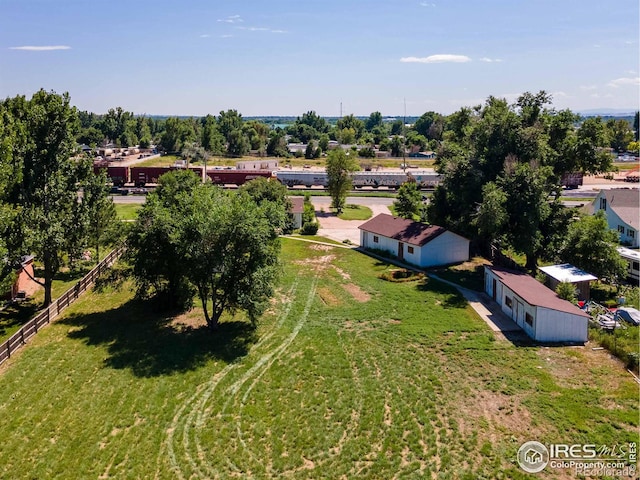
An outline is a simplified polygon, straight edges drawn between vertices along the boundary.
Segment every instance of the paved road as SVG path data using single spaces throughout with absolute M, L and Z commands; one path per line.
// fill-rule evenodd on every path
M 114 203 L 119 204 L 141 204 L 145 202 L 147 196 L 141 195 L 112 195 Z

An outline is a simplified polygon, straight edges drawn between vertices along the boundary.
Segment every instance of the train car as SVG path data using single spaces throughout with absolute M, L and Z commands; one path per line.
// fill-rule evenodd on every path
M 423 171 L 414 171 L 408 172 L 408 176 L 413 178 L 421 189 L 432 189 L 439 185 L 442 179 L 441 175 L 433 171 L 425 170 Z
M 302 171 L 284 171 L 280 170 L 275 173 L 276 179 L 287 187 L 302 186 L 308 187 L 317 186 L 328 187 L 328 178 L 326 172 Z
M 94 163 L 94 172 L 97 176 L 101 171 L 106 171 L 107 180 L 115 186 L 120 187 L 129 182 L 129 167 L 121 166 L 108 166 L 108 163 Z
M 355 188 L 360 188 L 368 186 L 375 188 L 382 187 L 386 187 L 396 189 L 408 180 L 407 174 L 402 172 L 355 172 L 352 176 L 352 183 Z
M 136 187 L 144 187 L 148 183 L 157 183 L 159 177 L 172 170 L 172 167 L 134 167 L 130 167 L 130 181 L 133 182 Z
M 149 183 L 153 184 L 157 183 L 159 178 L 166 173 L 177 170 L 184 170 L 184 168 L 172 166 L 162 167 L 136 167 L 134 166 L 129 168 L 130 172 L 129 181 L 134 183 L 135 187 L 143 187 Z M 201 179 L 203 178 L 203 167 L 189 167 L 190 172 L 191 171 Z
M 239 186 L 245 183 L 260 177 L 270 179 L 273 175 L 272 171 L 267 170 L 207 170 L 207 176 L 211 179 L 212 183 L 219 185 L 235 185 Z
M 571 173 L 566 173 L 562 175 L 561 180 L 561 185 L 570 189 L 574 189 L 579 187 L 583 185 L 583 173 L 579 172 L 573 172 Z

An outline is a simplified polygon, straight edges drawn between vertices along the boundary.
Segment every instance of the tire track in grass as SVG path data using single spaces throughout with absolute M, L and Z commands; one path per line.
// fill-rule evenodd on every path
M 194 411 L 200 411 L 209 399 L 220 383 L 231 371 L 239 366 L 238 364 L 228 364 L 225 368 L 212 377 L 209 381 L 198 386 L 194 394 L 186 400 L 177 408 L 167 432 L 165 440 L 158 453 L 156 479 L 161 478 L 160 473 L 161 463 L 165 449 L 168 457 L 171 469 L 180 480 L 184 480 L 185 477 L 177 457 L 175 445 L 178 438 L 182 436 L 183 455 L 193 469 L 202 473 L 189 453 L 189 442 L 188 437 Z M 277 330 L 281 328 L 289 314 L 293 302 L 289 301 L 286 305 L 273 328 L 258 342 L 253 346 L 252 350 L 258 350 L 274 336 Z M 288 298 L 295 296 L 300 279 L 299 273 L 287 294 Z
M 263 464 L 258 457 L 247 445 L 244 438 L 240 424 L 243 409 L 247 399 L 254 388 L 264 374 L 283 354 L 293 342 L 305 324 L 309 315 L 315 296 L 319 275 L 317 272 L 312 281 L 307 297 L 304 309 L 302 314 L 298 319 L 290 335 L 283 340 L 276 348 L 265 354 L 248 370 L 235 382 L 227 388 L 225 392 L 230 394 L 222 407 L 221 412 L 223 415 L 230 405 L 237 402 L 239 393 L 244 385 L 251 380 L 250 385 L 240 399 L 238 414 L 234 416 L 236 427 L 236 433 L 241 446 L 252 460 L 258 464 Z M 228 466 L 234 470 L 241 471 L 228 457 L 226 458 Z M 206 463 L 205 464 L 210 474 L 214 474 L 215 472 L 210 464 Z M 199 435 L 197 439 L 199 443 Z

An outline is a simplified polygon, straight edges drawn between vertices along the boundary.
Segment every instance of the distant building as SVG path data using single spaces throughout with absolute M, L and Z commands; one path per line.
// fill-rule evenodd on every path
M 577 290 L 578 300 L 590 300 L 590 283 L 598 278 L 572 265 L 568 264 L 562 264 L 543 267 L 539 267 L 539 270 L 543 272 L 546 276 L 546 280 L 545 285 L 549 287 L 551 290 L 555 291 L 558 284 L 564 282 L 573 284 Z
M 619 188 L 615 189 L 601 190 L 592 202 L 593 214 L 600 210 L 604 211 L 609 227 L 613 230 L 618 232 L 620 241 L 623 244 L 637 249 L 639 245 L 640 215 L 640 190 L 633 188 Z
M 380 214 L 358 227 L 361 231 L 361 246 L 366 249 L 375 250 L 382 250 L 392 254 L 402 261 L 424 268 L 462 262 L 469 259 L 469 240 L 442 227 L 420 223 L 386 214 Z
M 485 266 L 485 292 L 496 302 L 501 306 L 502 311 L 527 333 L 529 337 L 540 342 L 561 342 L 584 343 L 588 338 L 588 323 L 590 316 L 571 303 L 558 297 L 555 293 L 532 277 L 524 273 L 501 268 Z
M 240 161 L 236 162 L 236 169 L 241 170 L 268 170 L 272 171 L 277 169 L 279 164 L 278 160 L 250 160 L 246 161 Z

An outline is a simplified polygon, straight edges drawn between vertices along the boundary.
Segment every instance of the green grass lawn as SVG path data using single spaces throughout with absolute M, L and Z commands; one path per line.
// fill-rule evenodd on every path
M 372 210 L 366 206 L 358 205 L 347 204 L 340 215 L 337 217 L 344 220 L 367 220 L 372 217 Z
M 115 206 L 117 214 L 119 219 L 129 221 L 137 219 L 138 212 L 141 208 L 143 204 L 124 204 L 116 203 Z
M 638 440 L 638 387 L 624 369 L 602 352 L 586 347 L 541 347 L 516 344 L 495 336 L 453 289 L 431 279 L 396 284 L 377 277 L 394 267 L 351 250 L 283 239 L 283 275 L 270 308 L 254 330 L 243 316 L 227 317 L 215 334 L 206 331 L 199 310 L 176 316 L 159 316 L 149 303 L 133 300 L 131 283 L 86 295 L 0 369 L 0 478 L 153 478 L 164 479 L 219 478 L 370 479 L 405 478 L 527 478 L 514 461 L 517 450 L 524 441 L 612 444 Z M 558 478 L 554 472 L 545 471 L 534 478 Z

